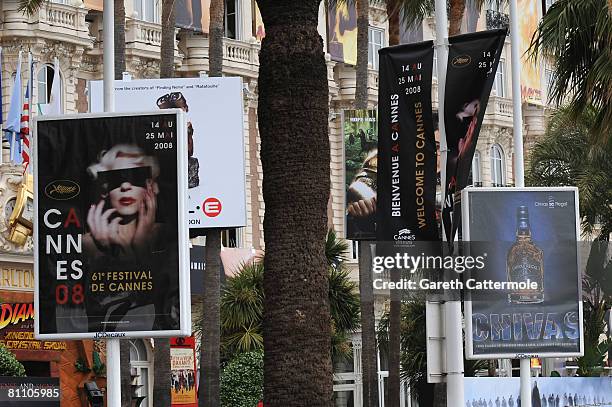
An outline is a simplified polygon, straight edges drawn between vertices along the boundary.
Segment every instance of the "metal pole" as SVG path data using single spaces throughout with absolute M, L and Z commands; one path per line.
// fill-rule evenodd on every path
M 512 90 L 513 106 L 513 117 L 514 161 L 515 187 L 524 187 L 524 171 L 523 148 L 522 109 L 520 75 L 521 63 L 519 51 L 519 35 L 517 5 L 517 0 L 510 0 L 510 29 L 511 51 Z
M 444 305 L 445 355 L 446 360 L 447 402 L 449 406 L 464 406 L 464 381 L 462 319 L 460 301 L 447 301 Z M 444 110 L 446 75 L 448 56 L 448 24 L 446 0 L 435 0 L 437 67 L 438 91 L 438 117 L 439 117 L 441 181 L 442 186 L 441 195 L 443 208 L 445 200 L 445 187 L 447 152 L 447 146 L 444 119 Z M 442 232 L 443 241 L 446 233 Z
M 113 0 L 104 0 L 103 7 L 103 66 L 104 112 L 114 112 L 114 14 L 114 5 Z M 107 388 L 106 395 L 108 407 L 121 407 L 120 348 L 120 339 L 107 339 L 106 343 L 107 381 Z
M 521 407 L 532 407 L 531 392 L 531 378 L 530 359 L 520 359 L 520 387 Z
M 513 138 L 514 172 L 515 176 L 514 181 L 516 187 L 524 187 L 524 169 L 523 146 L 522 111 L 522 103 L 520 77 L 521 64 L 519 50 L 519 34 L 517 4 L 517 0 L 510 0 L 510 29 L 511 51 L 512 94 L 513 102 Z M 530 358 L 520 360 L 520 383 L 521 407 L 532 407 L 531 392 L 531 379 Z

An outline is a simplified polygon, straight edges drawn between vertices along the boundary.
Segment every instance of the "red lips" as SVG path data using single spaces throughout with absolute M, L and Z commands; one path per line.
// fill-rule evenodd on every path
M 120 204 L 124 206 L 129 206 L 135 203 L 137 201 L 133 198 L 125 197 L 126 198 L 121 198 L 119 201 Z

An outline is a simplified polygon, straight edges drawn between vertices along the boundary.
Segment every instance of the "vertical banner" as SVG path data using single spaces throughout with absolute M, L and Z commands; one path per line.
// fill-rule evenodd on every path
M 171 388 L 171 403 L 172 407 L 176 406 L 185 407 L 197 407 L 196 368 L 195 341 L 194 336 L 182 338 L 170 338 Z
M 577 241 L 579 234 L 578 190 L 574 187 L 550 188 L 467 188 L 462 192 L 463 234 L 472 255 L 484 254 L 486 267 L 467 275 L 468 299 L 465 303 L 466 315 L 466 357 L 470 359 L 557 357 L 581 356 L 583 352 L 582 332 L 583 326 L 581 293 L 582 285 Z
M 346 238 L 354 240 L 376 240 L 376 234 L 377 155 L 377 110 L 344 110 L 343 115 L 343 132 L 345 152 L 346 218 Z
M 433 60 L 433 41 L 428 41 L 420 43 L 403 45 L 381 49 L 380 54 L 378 152 L 377 239 L 381 241 L 406 240 L 417 240 L 434 241 L 439 239 L 435 210 L 436 168 L 436 148 L 432 115 L 431 93 Z
M 541 7 L 538 3 L 545 3 L 535 0 L 518 0 L 517 8 L 522 11 L 518 15 L 518 25 L 519 29 L 518 36 L 518 42 L 520 57 L 521 68 L 520 72 L 521 84 L 521 101 L 541 105 L 543 104 L 540 61 L 532 61 L 526 53 L 530 45 L 533 36 L 537 29 L 538 24 L 541 19 L 541 15 L 540 11 Z
M 471 165 L 479 134 L 506 36 L 506 29 L 499 29 L 456 36 L 448 38 L 450 43 L 447 70 L 444 107 L 444 118 L 447 146 L 447 155 L 445 189 L 445 200 L 442 214 L 445 234 L 448 242 L 452 242 L 460 221 L 460 210 L 454 211 L 454 195 L 466 186 L 471 169 Z
M 35 161 L 34 210 L 35 330 L 37 339 L 93 339 L 113 337 L 159 337 L 191 334 L 188 269 L 188 238 L 186 218 L 187 164 L 186 122 L 182 111 L 175 109 L 142 114 L 95 114 L 36 118 L 34 144 Z
M 349 2 L 336 2 L 333 5 L 330 1 L 327 15 L 328 29 L 328 51 L 333 61 L 341 62 L 352 65 L 356 65 L 357 55 L 357 17 L 356 4 Z
M 176 26 L 181 28 L 188 29 L 208 34 L 210 22 L 210 0 L 177 0 L 174 7 L 176 18 Z

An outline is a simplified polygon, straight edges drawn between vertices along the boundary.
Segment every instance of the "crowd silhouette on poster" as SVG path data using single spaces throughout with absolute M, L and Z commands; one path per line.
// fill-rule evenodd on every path
M 195 377 L 193 369 L 182 369 L 180 370 L 176 370 L 172 372 L 172 388 L 176 394 L 190 393 L 195 386 Z

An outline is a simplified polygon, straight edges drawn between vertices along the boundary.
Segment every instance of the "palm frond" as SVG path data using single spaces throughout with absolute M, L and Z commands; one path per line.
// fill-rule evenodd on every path
M 19 0 L 18 6 L 18 10 L 30 16 L 37 12 L 40 8 L 44 2 L 48 2 L 50 0 Z

